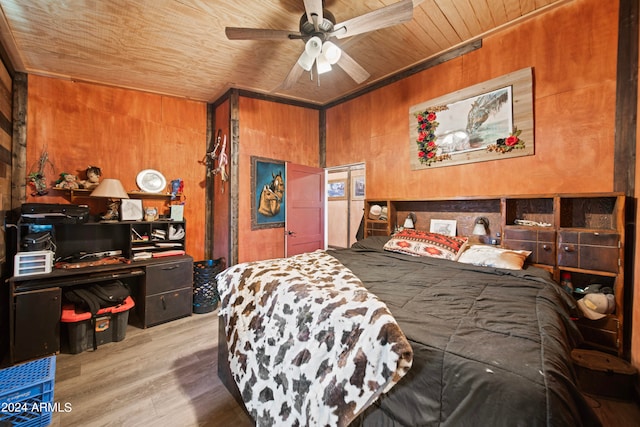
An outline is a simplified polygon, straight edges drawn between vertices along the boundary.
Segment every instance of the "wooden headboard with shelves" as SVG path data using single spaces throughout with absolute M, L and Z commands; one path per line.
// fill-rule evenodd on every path
M 578 323 L 585 337 L 595 348 L 620 355 L 623 349 L 624 279 L 625 211 L 625 197 L 623 193 L 565 194 L 519 195 L 427 199 L 423 200 L 369 199 L 365 201 L 364 237 L 392 234 L 397 228 L 402 226 L 409 213 L 415 213 L 415 229 L 429 231 L 431 219 L 456 220 L 457 235 L 471 237 L 475 244 L 479 239 L 471 234 L 477 217 L 486 217 L 489 221 L 488 236 L 480 239 L 480 243 L 489 243 L 493 240 L 505 248 L 531 251 L 527 262 L 551 272 L 557 282 L 564 273 L 572 276 L 574 288 L 587 286 L 594 283 L 605 284 L 613 288 L 616 301 L 616 311 L 595 325 L 592 321 Z M 375 204 L 387 207 L 388 219 L 372 218 L 368 216 L 370 207 Z M 515 220 L 530 221 L 526 225 Z
M 470 236 L 474 227 L 476 218 L 485 216 L 489 221 L 489 235 L 496 237 L 496 233 L 501 233 L 502 226 L 501 199 L 467 199 L 453 200 L 409 201 L 401 201 L 395 202 L 396 224 L 401 227 L 406 217 L 412 212 L 416 215 L 415 229 L 429 231 L 432 219 L 457 220 L 457 234 L 463 236 Z

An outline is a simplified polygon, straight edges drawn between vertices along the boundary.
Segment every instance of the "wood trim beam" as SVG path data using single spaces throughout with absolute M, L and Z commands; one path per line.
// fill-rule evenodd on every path
M 238 89 L 239 95 L 240 96 L 279 103 L 287 105 L 296 106 L 310 109 L 319 110 L 323 108 L 321 105 L 305 102 L 289 98 L 270 95 L 250 91 L 241 89 Z
M 635 196 L 636 157 L 637 137 L 636 133 L 637 125 L 638 59 L 639 39 L 639 6 L 637 0 L 619 0 L 619 7 L 618 44 L 616 86 L 616 99 L 614 153 L 614 191 L 622 192 L 628 196 L 626 200 L 625 236 L 626 236 L 624 249 L 625 255 L 624 295 L 623 300 L 629 302 L 624 305 L 623 319 L 629 319 L 623 329 L 622 346 L 624 350 L 623 356 L 626 360 L 630 360 L 632 348 L 633 311 L 635 272 L 636 221 L 637 203 Z
M 622 192 L 631 197 L 635 195 L 636 132 L 637 124 L 638 61 L 638 0 L 620 0 L 618 36 L 617 72 L 616 81 L 616 106 L 615 129 L 614 158 L 614 191 Z
M 234 89 L 229 92 L 230 122 L 229 126 L 230 132 L 230 155 L 229 164 L 230 168 L 229 179 L 229 195 L 230 199 L 229 226 L 229 247 L 228 266 L 234 265 L 238 263 L 238 258 L 239 232 L 238 228 L 239 220 L 239 133 L 240 126 L 239 121 L 239 108 L 240 90 Z
M 19 208 L 26 199 L 26 181 L 27 173 L 26 158 L 27 130 L 28 77 L 26 73 L 16 73 L 13 79 L 13 117 L 12 160 L 11 183 L 11 209 Z
M 207 121 L 206 138 L 207 142 L 206 147 L 207 154 L 206 163 L 205 203 L 205 242 L 204 253 L 205 259 L 213 259 L 213 250 L 214 240 L 213 236 L 215 216 L 214 180 L 215 176 L 211 172 L 212 164 L 208 155 L 213 146 L 213 140 L 216 127 L 215 116 L 215 110 L 212 104 L 207 104 Z

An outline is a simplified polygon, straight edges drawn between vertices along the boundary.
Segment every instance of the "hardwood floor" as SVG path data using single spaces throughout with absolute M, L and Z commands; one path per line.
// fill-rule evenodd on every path
M 217 312 L 200 314 L 143 330 L 129 326 L 124 341 L 102 345 L 95 351 L 89 350 L 75 355 L 62 353 L 57 356 L 56 382 L 54 391 L 55 399 L 62 407 L 69 402 L 72 411 L 54 413 L 51 425 L 64 427 L 81 426 L 228 426 L 241 427 L 254 425 L 252 420 L 240 407 L 219 380 L 217 374 L 218 317 Z
M 64 409 L 66 403 L 71 404 L 71 411 L 54 413 L 51 425 L 55 427 L 92 426 L 219 426 L 248 427 L 253 425 L 252 421 L 217 378 L 218 319 L 217 312 L 200 314 L 144 330 L 129 326 L 124 341 L 102 345 L 95 352 L 90 350 L 75 355 L 63 353 L 57 356 L 55 399 Z M 603 421 L 604 427 L 630 427 L 640 425 L 640 409 L 636 404 L 588 396 L 588 401 Z

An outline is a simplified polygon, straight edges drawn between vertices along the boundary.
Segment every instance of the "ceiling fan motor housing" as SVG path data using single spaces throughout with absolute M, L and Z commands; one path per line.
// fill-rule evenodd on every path
M 318 26 L 318 31 L 315 30 L 314 22 L 308 20 L 306 13 L 302 14 L 299 25 L 303 40 L 306 42 L 312 37 L 316 36 L 320 38 L 324 43 L 329 37 L 328 33 L 332 32 L 336 23 L 335 17 L 327 9 L 323 9 L 323 19 Z

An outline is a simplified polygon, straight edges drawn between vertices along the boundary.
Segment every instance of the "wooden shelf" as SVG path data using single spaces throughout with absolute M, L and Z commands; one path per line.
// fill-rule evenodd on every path
M 139 191 L 131 191 L 127 193 L 131 199 L 162 199 L 171 200 L 171 193 L 151 193 Z M 63 189 L 53 188 L 53 190 L 62 192 L 68 194 L 69 198 L 72 202 L 79 198 L 89 198 L 93 190 L 85 189 Z M 180 198 L 181 194 L 176 197 Z

